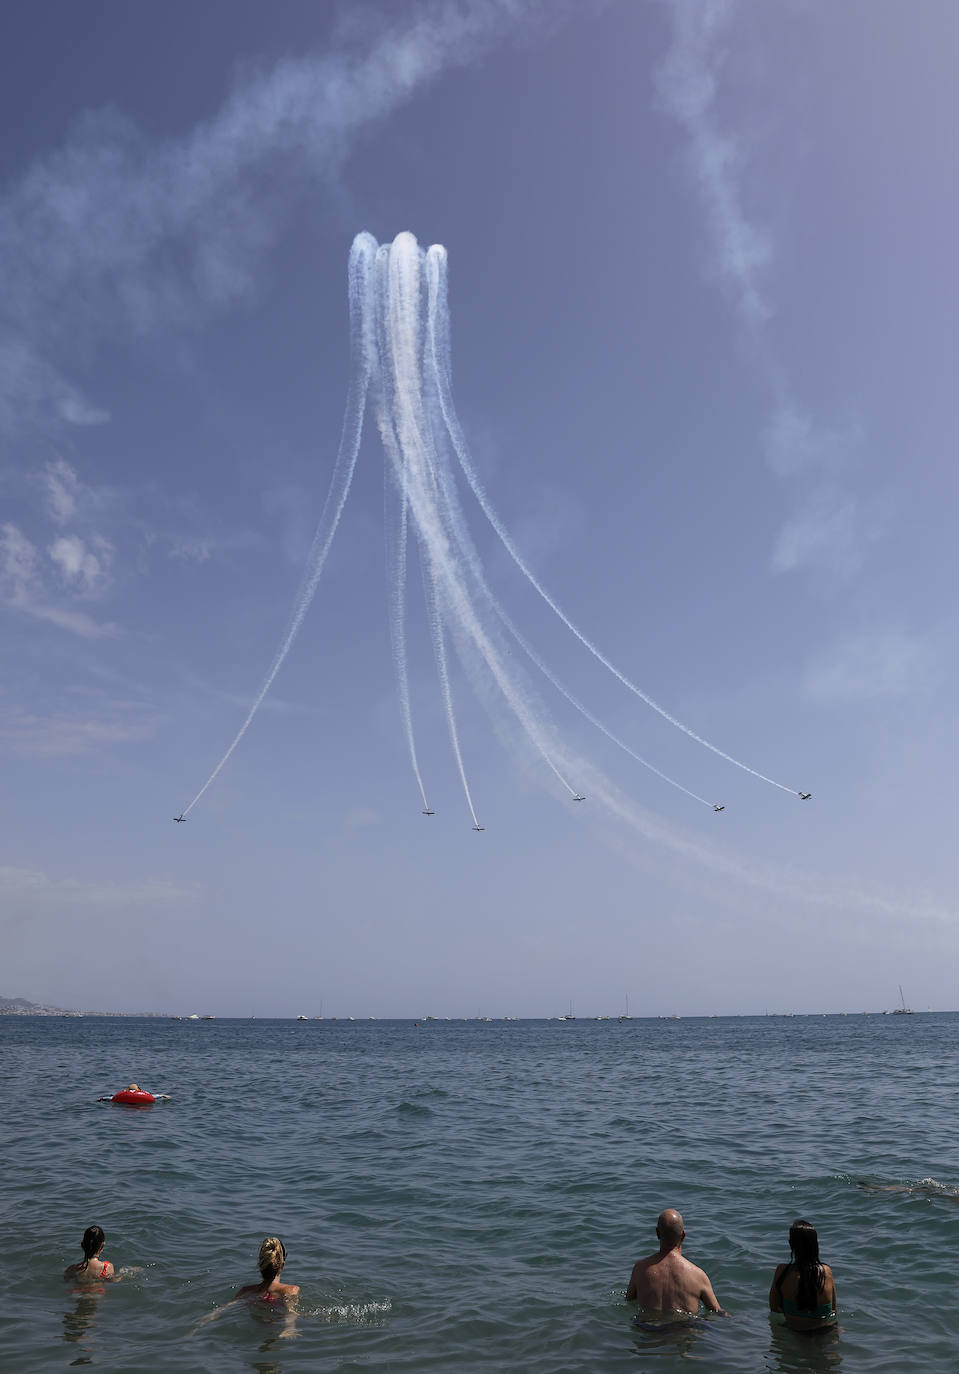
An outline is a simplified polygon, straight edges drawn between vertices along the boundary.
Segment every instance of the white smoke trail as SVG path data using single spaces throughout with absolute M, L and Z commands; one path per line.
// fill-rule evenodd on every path
M 796 794 L 797 789 L 778 782 L 717 747 L 670 713 L 622 673 L 577 626 L 541 583 L 525 561 L 489 500 L 477 473 L 456 413 L 452 394 L 446 276 L 446 250 L 440 245 L 433 245 L 427 252 L 427 272 L 435 277 L 430 291 L 430 309 L 432 314 L 431 337 L 435 349 L 431 365 L 435 370 L 437 392 L 445 424 L 462 470 L 481 508 L 515 564 L 546 603 L 589 652 L 611 672 L 629 690 L 671 724 L 707 749 L 755 777 L 789 793 Z
M 387 566 L 390 638 L 402 718 L 413 772 L 422 798 L 424 811 L 430 810 L 418 760 L 412 718 L 409 685 L 406 632 L 406 594 L 408 539 L 408 509 L 405 493 L 397 491 L 388 469 L 385 474 L 385 499 Z M 399 504 L 395 516 L 390 507 Z
M 411 509 L 443 614 L 449 614 L 479 652 L 500 690 L 530 739 L 563 786 L 575 797 L 578 793 L 557 767 L 536 710 L 481 623 L 472 597 L 461 576 L 470 559 L 464 548 L 465 517 L 454 498 L 452 484 L 439 480 L 423 393 L 423 350 L 420 329 L 423 305 L 423 254 L 411 234 L 400 234 L 390 248 L 386 296 L 380 295 L 377 303 L 388 332 L 389 347 L 381 353 L 381 365 L 392 370 L 392 422 L 404 460 L 397 477 L 406 484 Z M 493 598 L 480 573 L 476 590 L 488 604 Z M 383 293 L 383 280 L 378 276 L 378 290 Z
M 661 779 L 693 799 L 708 807 L 714 807 L 714 804 L 703 798 L 663 772 L 637 753 L 614 733 L 573 694 L 558 677 L 520 631 L 506 612 L 497 603 L 497 608 L 507 629 L 526 654 L 559 692 L 596 728 L 633 759 Z
M 392 480 L 399 494 L 404 524 L 404 540 L 409 507 L 409 457 L 399 438 L 396 414 L 397 382 L 391 364 L 392 337 L 390 314 L 390 247 L 382 244 L 377 250 L 370 288 L 371 296 L 369 310 L 376 333 L 378 367 L 373 391 L 375 413 L 385 453 L 389 463 L 386 481 Z M 430 569 L 424 559 L 421 565 L 427 617 L 450 740 L 466 800 L 475 828 L 480 829 L 470 789 L 460 743 L 448 666 L 443 628 Z
M 306 570 L 288 627 L 263 683 L 234 739 L 197 794 L 181 814 L 187 817 L 229 759 L 248 729 L 291 648 L 316 591 L 350 489 L 360 444 L 367 393 L 374 362 L 375 344 L 369 310 L 370 299 L 369 282 L 376 244 L 370 235 L 360 234 L 354 239 L 349 260 L 349 295 L 352 361 L 351 377 L 339 447 L 328 493 L 308 557 Z
M 438 485 L 442 488 L 447 508 L 458 512 L 457 544 L 477 583 L 482 584 L 492 609 L 525 653 L 550 682 L 588 721 L 637 762 L 663 780 L 705 806 L 710 807 L 714 805 L 657 768 L 637 753 L 616 735 L 581 702 L 574 696 L 522 634 L 499 600 L 486 585 L 479 555 L 465 522 L 456 493 L 450 463 L 438 460 L 435 464 L 435 474 Z M 443 412 L 440 396 L 441 379 L 437 365 L 438 348 L 434 333 L 437 320 L 436 295 L 441 283 L 440 275 L 430 269 L 430 255 L 435 255 L 439 246 L 435 245 L 427 251 L 427 325 L 424 364 L 425 382 L 432 405 L 431 415 L 436 417 L 431 425 L 437 459 L 451 437 Z
M 423 578 L 428 620 L 431 632 L 434 653 L 451 743 L 465 795 L 475 829 L 481 830 L 473 802 L 460 746 L 446 653 L 444 628 L 435 593 L 435 589 L 429 569 L 423 563 Z

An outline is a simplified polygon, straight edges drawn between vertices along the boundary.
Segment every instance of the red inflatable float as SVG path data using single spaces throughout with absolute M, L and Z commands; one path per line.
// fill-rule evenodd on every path
M 151 1093 L 136 1089 L 130 1088 L 115 1093 L 110 1100 L 114 1103 L 125 1105 L 138 1106 L 153 1105 L 156 1099 Z

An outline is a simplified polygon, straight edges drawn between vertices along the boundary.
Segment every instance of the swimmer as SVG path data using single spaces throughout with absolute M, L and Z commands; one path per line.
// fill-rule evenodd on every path
M 171 1100 L 169 1095 L 160 1093 L 158 1094 L 150 1094 L 154 1099 L 154 1101 L 167 1101 Z M 137 1083 L 128 1084 L 128 1087 L 122 1090 L 126 1092 L 138 1092 L 142 1091 Z M 111 1096 L 102 1096 L 97 1098 L 97 1102 L 109 1102 L 113 1101 L 115 1094 Z
M 659 1251 L 635 1263 L 626 1293 L 626 1301 L 638 1301 L 646 1310 L 661 1313 L 697 1314 L 701 1303 L 709 1311 L 726 1316 L 716 1297 L 706 1273 L 682 1256 L 682 1245 L 686 1238 L 683 1219 L 679 1212 L 671 1208 L 663 1211 L 657 1220 L 656 1233 L 660 1243 Z
M 115 1278 L 115 1271 L 113 1263 L 100 1257 L 105 1244 L 105 1235 L 101 1227 L 93 1224 L 84 1232 L 81 1244 L 84 1256 L 83 1261 L 69 1266 L 64 1272 L 64 1280 L 85 1283 L 97 1283 Z
M 244 1286 L 237 1292 L 232 1300 L 208 1314 L 188 1333 L 191 1337 L 202 1326 L 216 1319 L 224 1312 L 242 1301 L 269 1304 L 273 1311 L 284 1315 L 284 1329 L 280 1332 L 281 1337 L 292 1338 L 295 1334 L 295 1301 L 299 1293 L 299 1286 L 280 1282 L 280 1276 L 286 1263 L 286 1249 L 279 1237 L 266 1237 L 261 1244 L 258 1257 L 258 1265 L 261 1275 L 261 1283 Z
M 887 1185 L 871 1183 L 861 1179 L 857 1185 L 862 1190 L 872 1192 L 905 1194 L 930 1199 L 936 1199 L 955 1204 L 959 1202 L 959 1193 L 933 1180 L 926 1180 L 913 1184 L 893 1184 Z
M 278 1237 L 267 1237 L 262 1242 L 258 1257 L 258 1265 L 262 1278 L 259 1284 L 247 1285 L 239 1290 L 233 1301 L 248 1299 L 259 1299 L 276 1303 L 283 1303 L 299 1295 L 299 1286 L 281 1283 L 279 1277 L 285 1266 L 286 1258 L 286 1248 Z
M 806 1331 L 823 1329 L 834 1326 L 837 1320 L 837 1295 L 831 1268 L 820 1262 L 817 1230 L 807 1221 L 798 1218 L 789 1229 L 789 1243 L 792 1257 L 790 1263 L 777 1266 L 769 1294 L 769 1309 L 783 1315 L 785 1325 L 793 1330 Z

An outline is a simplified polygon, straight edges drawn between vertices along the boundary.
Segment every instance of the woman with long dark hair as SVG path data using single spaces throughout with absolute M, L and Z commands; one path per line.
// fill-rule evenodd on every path
M 81 1282 L 96 1283 L 115 1277 L 114 1265 L 109 1261 L 101 1258 L 101 1252 L 105 1245 L 105 1234 L 100 1226 L 92 1225 L 84 1232 L 81 1244 L 84 1256 L 83 1261 L 68 1266 L 64 1273 L 64 1279 Z
M 820 1330 L 836 1324 L 836 1288 L 830 1267 L 820 1261 L 817 1230 L 805 1220 L 797 1219 L 789 1229 L 789 1243 L 792 1257 L 789 1263 L 778 1265 L 769 1293 L 770 1311 L 782 1313 L 786 1326 L 794 1330 Z

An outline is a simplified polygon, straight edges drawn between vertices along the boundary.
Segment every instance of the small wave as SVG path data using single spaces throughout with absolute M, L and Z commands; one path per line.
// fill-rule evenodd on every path
M 327 1322 L 331 1324 L 348 1323 L 359 1325 L 377 1325 L 391 1309 L 391 1299 L 377 1301 L 331 1304 L 317 1307 L 301 1313 Z
M 905 1194 L 928 1199 L 933 1198 L 959 1203 L 959 1193 L 956 1189 L 933 1178 L 929 1177 L 912 1182 L 883 1183 L 866 1180 L 858 1180 L 857 1185 L 860 1189 L 870 1192 Z
M 433 1116 L 432 1110 L 427 1106 L 421 1104 L 411 1103 L 405 1100 L 398 1104 L 396 1110 L 399 1115 L 416 1117 L 421 1118 L 428 1118 Z

